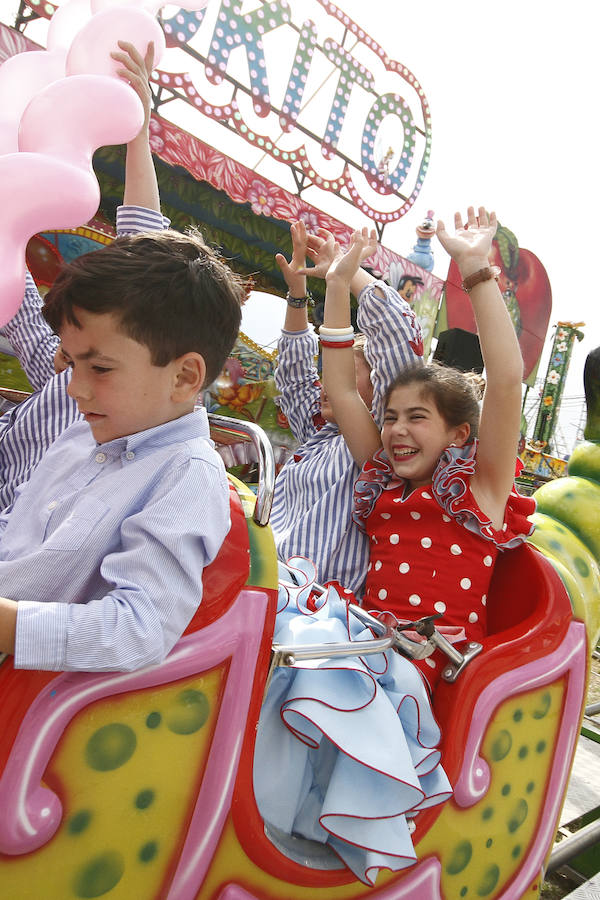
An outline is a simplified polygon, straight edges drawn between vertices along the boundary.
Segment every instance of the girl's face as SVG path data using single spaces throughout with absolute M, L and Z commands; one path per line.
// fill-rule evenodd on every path
M 390 396 L 385 410 L 382 434 L 382 444 L 396 475 L 406 480 L 413 489 L 430 483 L 441 454 L 446 447 L 453 443 L 461 447 L 469 437 L 470 427 L 467 423 L 450 427 L 438 410 L 434 400 L 427 396 L 418 384 L 395 387 Z

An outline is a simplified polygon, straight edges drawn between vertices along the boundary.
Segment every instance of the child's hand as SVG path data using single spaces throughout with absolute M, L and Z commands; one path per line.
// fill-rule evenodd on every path
M 294 289 L 299 288 L 304 294 L 305 290 L 305 280 L 304 276 L 306 269 L 307 235 L 305 224 L 301 219 L 291 225 L 290 230 L 292 241 L 292 257 L 289 263 L 282 253 L 277 253 L 275 259 L 280 268 L 291 294 L 294 295 Z
M 494 211 L 488 215 L 484 207 L 479 207 L 479 215 L 477 219 L 473 206 L 469 207 L 467 213 L 468 220 L 467 225 L 463 227 L 461 214 L 457 212 L 455 216 L 455 224 L 456 232 L 454 237 L 448 234 L 442 221 L 438 221 L 436 233 L 443 247 L 456 262 L 463 278 L 483 267 L 489 265 L 489 257 L 492 247 L 492 241 L 498 225 Z
M 317 234 L 310 234 L 307 238 L 307 253 L 313 264 L 312 266 L 304 269 L 302 273 L 314 277 L 325 278 L 332 262 L 337 252 L 339 252 L 339 247 L 332 233 L 325 229 L 320 228 Z
M 154 57 L 154 42 L 149 42 L 144 59 L 132 43 L 125 41 L 117 41 L 121 52 L 115 51 L 110 54 L 113 59 L 122 64 L 123 68 L 117 70 L 117 74 L 131 85 L 140 98 L 144 109 L 144 123 L 142 131 L 148 128 L 152 105 L 152 94 L 149 81 L 153 69 Z
M 352 234 L 349 246 L 344 254 L 338 246 L 332 263 L 328 270 L 326 278 L 328 284 L 334 280 L 342 282 L 349 286 L 353 278 L 363 261 L 373 254 L 377 248 L 377 238 L 374 230 L 369 231 L 366 227 L 360 231 L 356 231 Z

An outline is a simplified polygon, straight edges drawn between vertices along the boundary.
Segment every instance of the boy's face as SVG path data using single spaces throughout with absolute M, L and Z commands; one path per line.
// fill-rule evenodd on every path
M 76 307 L 74 311 L 81 328 L 65 322 L 60 333 L 62 350 L 72 369 L 72 377 L 68 389 L 68 394 L 76 400 L 79 410 L 87 421 L 97 442 L 102 443 L 133 434 L 172 420 L 191 410 L 193 402 L 182 405 L 177 391 L 178 377 L 178 359 L 163 367 L 153 366 L 149 349 L 123 333 L 119 328 L 119 319 L 112 314 L 94 314 Z

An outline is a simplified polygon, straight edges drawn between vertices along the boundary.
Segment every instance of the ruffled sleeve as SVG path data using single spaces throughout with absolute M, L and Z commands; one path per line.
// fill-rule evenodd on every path
M 487 515 L 480 509 L 471 492 L 470 480 L 476 469 L 477 440 L 461 448 L 449 446 L 443 453 L 432 478 L 432 488 L 437 501 L 447 514 L 469 530 L 492 542 L 500 549 L 512 549 L 522 543 L 533 533 L 534 525 L 527 518 L 535 512 L 536 504 L 533 498 L 520 495 L 514 485 L 507 501 L 503 526 L 499 529 L 495 529 Z M 516 475 L 524 468 L 521 461 L 516 459 Z
M 365 462 L 354 486 L 353 509 L 353 521 L 364 531 L 366 526 L 366 522 L 375 505 L 376 500 L 394 477 L 394 472 L 382 447 L 374 456 Z

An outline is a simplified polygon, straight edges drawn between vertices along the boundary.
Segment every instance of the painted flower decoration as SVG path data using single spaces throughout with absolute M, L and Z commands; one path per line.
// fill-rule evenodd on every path
M 548 377 L 548 381 L 550 384 L 557 385 L 560 380 L 560 373 L 555 370 L 553 370 L 549 373 Z
M 561 328 L 562 329 L 558 329 L 557 336 L 559 340 L 563 340 L 567 338 L 568 334 L 565 330 Z
M 152 151 L 159 154 L 163 149 L 165 144 L 163 135 L 164 130 L 161 124 L 155 119 L 151 117 L 149 124 L 149 144 Z
M 255 179 L 251 184 L 246 195 L 247 199 L 251 204 L 252 211 L 258 215 L 270 215 L 274 209 L 274 200 L 270 195 L 267 187 L 262 181 Z
M 557 345 L 557 350 L 563 352 L 567 351 L 568 347 L 566 341 L 560 341 L 562 342 Z
M 302 210 L 299 214 L 298 218 L 304 222 L 306 229 L 309 233 L 317 233 L 320 226 L 318 215 L 310 210 Z
M 543 402 L 545 406 L 549 406 L 553 405 L 553 399 L 551 396 L 547 396 L 543 398 Z

